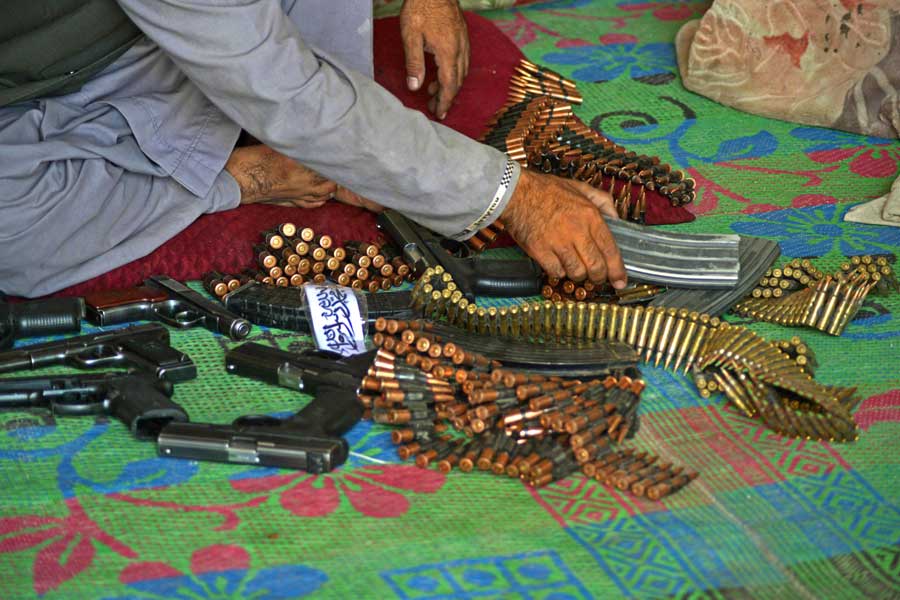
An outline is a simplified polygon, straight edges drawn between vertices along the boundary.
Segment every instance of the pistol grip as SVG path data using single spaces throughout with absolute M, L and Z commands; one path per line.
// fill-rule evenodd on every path
M 291 428 L 297 428 L 311 432 L 321 432 L 329 436 L 339 437 L 357 423 L 362 418 L 363 410 L 361 403 L 357 400 L 355 391 L 329 386 L 320 386 L 317 390 L 313 399 L 306 407 L 289 419 L 287 425 Z
M 107 398 L 110 415 L 125 423 L 137 438 L 143 440 L 156 440 L 161 430 L 171 422 L 185 422 L 189 420 L 187 413 L 177 404 L 172 401 L 158 386 L 140 377 L 126 377 L 120 382 L 111 385 Z
M 81 323 L 85 310 L 83 298 L 54 298 L 43 300 L 30 301 L 19 304 L 10 304 L 0 301 L 0 350 L 11 347 L 16 338 L 79 332 L 81 328 Z
M 541 287 L 542 269 L 531 259 L 527 257 L 519 260 L 506 260 L 472 259 L 474 274 L 474 290 L 477 295 L 503 297 L 517 297 L 539 295 Z

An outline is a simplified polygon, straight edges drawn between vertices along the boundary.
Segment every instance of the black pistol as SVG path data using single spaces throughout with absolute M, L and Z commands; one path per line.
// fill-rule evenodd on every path
M 226 367 L 229 373 L 250 377 L 313 395 L 313 399 L 306 407 L 290 418 L 281 419 L 264 415 L 250 415 L 237 418 L 230 426 L 198 423 L 171 423 L 164 428 L 157 439 L 159 452 L 162 456 L 305 470 L 310 473 L 328 472 L 344 463 L 349 455 L 348 443 L 340 436 L 360 420 L 364 409 L 357 398 L 357 389 L 372 359 L 372 352 L 340 359 L 330 353 L 293 353 L 254 343 L 246 343 L 226 353 Z
M 471 257 L 465 244 L 441 236 L 409 220 L 395 210 L 386 210 L 377 216 L 378 227 L 386 233 L 402 251 L 404 258 L 411 267 L 417 277 L 421 277 L 425 270 L 440 265 L 451 275 L 458 288 L 469 301 L 474 301 L 476 295 L 507 297 L 532 296 L 540 293 L 541 287 L 542 269 L 530 258 L 510 260 L 496 260 Z
M 0 409 L 29 408 L 43 408 L 58 416 L 77 416 L 106 414 L 123 422 L 139 440 L 154 440 L 162 428 L 170 422 L 187 421 L 189 417 L 184 410 L 170 399 L 173 391 L 173 384 L 138 372 L 112 372 L 108 373 L 86 373 L 20 378 L 0 378 Z
M 79 332 L 81 328 L 81 320 L 84 316 L 85 307 L 83 298 L 55 298 L 23 302 L 15 304 L 6 302 L 6 296 L 0 291 L 0 350 L 12 347 L 15 341 L 20 338 Z
M 156 323 L 150 323 L 125 327 L 117 330 L 106 331 L 20 347 L 15 349 L 0 352 L 0 374 L 55 365 L 64 365 L 82 369 L 106 367 L 131 367 L 173 383 L 189 380 L 196 377 L 196 366 L 190 358 L 169 345 L 169 334 L 165 327 Z
M 225 309 L 222 305 L 207 298 L 171 277 L 163 276 L 153 276 L 144 281 L 144 285 L 133 288 L 98 292 L 86 295 L 84 299 L 87 310 L 87 319 L 98 326 L 112 325 L 141 320 L 160 321 L 173 327 L 182 328 L 202 326 L 211 331 L 225 335 L 234 340 L 246 339 L 252 329 L 250 323 Z

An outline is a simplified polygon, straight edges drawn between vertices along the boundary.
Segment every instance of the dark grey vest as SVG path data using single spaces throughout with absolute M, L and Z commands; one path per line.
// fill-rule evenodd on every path
M 37 98 L 77 91 L 89 78 L 110 64 L 143 36 L 114 0 L 3 0 L 0 21 L 0 106 Z

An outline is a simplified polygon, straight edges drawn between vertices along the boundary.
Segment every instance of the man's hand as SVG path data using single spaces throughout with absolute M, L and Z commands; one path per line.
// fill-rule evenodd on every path
M 406 58 L 407 82 L 410 90 L 417 91 L 425 81 L 425 51 L 434 54 L 437 68 L 437 80 L 429 86 L 428 91 L 432 97 L 428 108 L 440 119 L 444 119 L 469 70 L 470 50 L 466 24 L 457 0 L 405 0 L 400 15 L 401 34 Z
M 263 203 L 302 208 L 318 208 L 333 199 L 346 204 L 363 208 L 377 213 L 385 210 L 382 206 L 341 186 L 323 177 L 316 172 L 262 144 L 235 148 L 224 167 L 238 182 L 241 192 L 241 204 Z
M 624 265 L 613 237 L 605 223 L 604 218 L 617 218 L 611 196 L 584 183 L 522 170 L 517 186 L 501 218 L 507 230 L 525 252 L 535 259 L 550 276 L 580 281 L 586 278 L 598 283 L 609 280 L 616 289 L 624 289 L 627 279 Z
M 259 202 L 304 208 L 315 208 L 321 206 L 330 199 L 334 198 L 338 188 L 337 184 L 323 177 L 314 171 L 264 145 L 255 145 L 235 148 L 224 167 L 236 179 L 241 191 L 241 205 Z
M 338 185 L 334 198 L 335 200 L 346 204 L 363 208 L 372 212 L 379 213 L 383 211 L 384 207 L 364 197 L 359 195 L 344 187 Z

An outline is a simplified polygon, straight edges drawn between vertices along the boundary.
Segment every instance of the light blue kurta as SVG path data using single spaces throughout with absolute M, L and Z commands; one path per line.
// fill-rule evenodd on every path
M 501 213 L 518 178 L 517 168 L 505 193 L 492 204 L 507 163 L 505 156 L 407 109 L 372 80 L 371 2 L 367 0 L 164 0 L 118 0 L 147 37 L 76 93 L 0 108 L 0 290 L 15 295 L 40 296 L 92 277 L 150 253 L 201 215 L 238 206 L 239 186 L 223 168 L 242 127 L 261 141 L 347 187 L 447 235 L 459 237 L 491 207 L 483 226 Z

